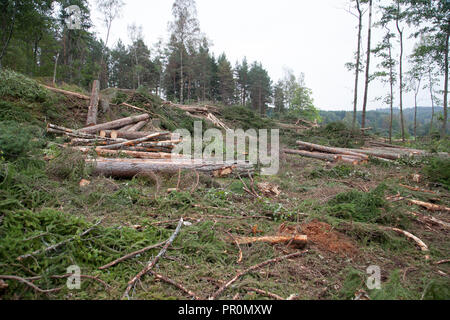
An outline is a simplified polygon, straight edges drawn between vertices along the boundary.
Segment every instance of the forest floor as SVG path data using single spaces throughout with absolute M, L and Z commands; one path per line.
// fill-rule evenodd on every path
M 224 291 L 218 299 L 271 299 L 269 292 L 282 298 L 307 299 L 351 299 L 363 289 L 370 299 L 450 299 L 450 264 L 442 261 L 450 258 L 449 229 L 421 222 L 409 213 L 414 212 L 450 222 L 449 212 L 431 212 L 403 201 L 385 200 L 390 196 L 397 196 L 450 206 L 450 193 L 447 185 L 434 182 L 426 170 L 434 159 L 404 160 L 388 164 L 373 161 L 359 166 L 336 164 L 289 155 L 282 157 L 278 174 L 273 176 L 254 175 L 254 188 L 259 197 L 246 193 L 242 187 L 252 185 L 252 179 L 217 178 L 201 175 L 198 184 L 195 172 L 182 172 L 180 176 L 164 174 L 143 175 L 127 180 L 91 176 L 81 156 L 72 152 L 58 152 L 48 144 L 56 139 L 43 134 L 33 139 L 44 143 L 34 148 L 31 156 L 9 160 L 2 157 L 0 167 L 0 275 L 19 276 L 43 290 L 56 289 L 52 292 L 39 292 L 23 282 L 0 278 L 0 299 L 121 299 L 129 281 L 161 250 L 161 246 L 103 270 L 99 268 L 129 253 L 167 240 L 174 231 L 181 217 L 185 222 L 173 244 L 153 270 L 190 290 L 203 300 L 209 298 L 222 283 L 231 279 L 239 272 L 270 259 L 296 252 L 300 250 L 284 244 L 255 243 L 250 245 L 241 245 L 242 261 L 238 261 L 240 251 L 230 236 L 272 236 L 285 233 L 306 234 L 308 238 L 307 251 L 299 257 L 284 260 L 249 272 Z M 58 107 L 70 104 L 55 98 L 29 101 L 8 91 L 0 91 L 0 114 L 2 122 L 13 121 L 44 129 L 43 120 L 74 122 L 76 118 L 66 118 L 77 108 L 58 113 Z M 184 291 L 149 274 L 143 277 L 131 293 L 133 299 L 190 299 Z M 68 290 L 65 278 L 55 277 L 67 274 L 67 267 L 79 265 L 82 275 L 96 278 L 82 277 L 80 290 Z M 308 137 L 313 141 L 329 139 L 314 132 L 298 134 L 290 131 L 282 133 L 282 142 L 288 147 L 295 139 Z M 366 285 L 368 266 L 379 266 L 381 273 L 381 289 L 370 290 Z M 424 253 L 409 239 L 383 227 L 401 228 L 420 238 L 430 249 Z M 263 181 L 278 186 L 281 192 L 279 196 L 265 196 L 256 186 Z M 73 239 L 57 249 L 22 259 L 18 257 L 74 237 Z M 433 192 L 411 191 L 400 184 L 428 190 Z M 80 235 L 101 220 L 87 235 Z M 252 119 L 265 126 L 266 119 Z M 231 116 L 228 112 L 223 118 L 230 123 Z M 0 137 L 9 130 L 1 126 Z M 26 113 L 13 110 L 27 107 Z M 79 184 L 84 178 L 89 184 Z

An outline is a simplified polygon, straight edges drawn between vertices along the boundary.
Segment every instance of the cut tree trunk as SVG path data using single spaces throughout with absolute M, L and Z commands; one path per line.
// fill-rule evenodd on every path
M 106 148 L 112 150 L 117 150 L 122 148 L 123 147 L 132 146 L 136 146 L 143 142 L 145 142 L 153 139 L 157 139 L 157 138 L 162 136 L 166 134 L 164 133 L 155 133 L 145 137 L 120 143 L 111 145 L 110 145 Z
M 137 132 L 145 126 L 148 122 L 147 120 L 145 121 L 143 121 L 139 122 L 127 129 L 127 131 L 133 132 Z
M 311 158 L 334 162 L 340 159 L 340 156 L 332 154 L 322 153 L 316 152 L 312 152 L 297 150 L 287 149 L 283 149 L 284 153 L 298 155 Z
M 121 131 L 111 130 L 103 130 L 101 131 L 100 132 L 100 136 L 105 137 L 118 138 L 129 139 L 133 140 L 145 137 L 154 133 L 156 132 L 132 132 L 120 130 Z M 161 132 L 165 134 L 165 136 L 161 136 L 161 138 L 166 138 L 171 136 L 171 132 Z
M 149 171 L 156 172 L 176 173 L 180 170 L 188 170 L 206 173 L 215 174 L 229 168 L 232 174 L 233 173 L 244 175 L 254 170 L 253 165 L 245 162 L 226 162 L 222 164 L 216 164 L 212 162 L 186 159 L 158 160 L 130 159 L 112 159 L 100 158 L 98 159 L 87 159 L 86 162 L 92 165 L 94 174 L 122 178 L 131 178 L 140 173 Z
M 150 116 L 147 114 L 142 114 L 142 115 L 127 117 L 128 118 L 119 119 L 114 121 L 101 124 L 81 129 L 78 131 L 85 133 L 96 133 L 102 130 L 114 129 L 123 127 L 129 124 L 133 124 L 141 121 L 148 120 Z
M 314 150 L 328 153 L 337 154 L 344 154 L 352 156 L 355 156 L 364 159 L 368 159 L 367 155 L 356 152 L 345 150 L 346 149 L 328 147 L 320 145 L 310 143 L 301 141 L 297 141 L 296 143 L 301 146 L 306 148 L 312 151 Z
M 415 200 L 409 199 L 411 200 L 408 200 L 411 204 L 423 207 L 430 211 L 445 211 L 450 212 L 450 208 L 448 207 L 438 205 L 421 201 Z
M 100 81 L 98 80 L 94 80 L 92 87 L 92 91 L 90 101 L 87 119 L 86 124 L 88 126 L 92 126 L 97 124 L 97 120 L 98 108 L 99 101 Z
M 51 87 L 43 85 L 42 86 L 51 91 L 59 93 L 66 95 L 73 96 L 80 99 L 86 100 L 90 100 L 91 98 L 88 96 L 81 94 L 64 90 L 55 88 L 53 87 Z
M 74 147 L 73 149 L 81 152 L 86 154 L 93 150 L 100 156 L 112 156 L 125 155 L 130 156 L 134 158 L 141 159 L 160 159 L 185 158 L 181 155 L 172 155 L 171 153 L 157 152 L 143 152 L 124 150 L 112 150 L 97 148 L 93 149 L 88 147 Z

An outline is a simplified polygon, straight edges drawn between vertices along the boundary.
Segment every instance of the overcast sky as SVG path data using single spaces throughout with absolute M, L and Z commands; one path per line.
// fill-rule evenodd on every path
M 283 77 L 283 70 L 290 67 L 297 76 L 302 71 L 305 75 L 306 85 L 312 89 L 316 107 L 323 110 L 351 110 L 353 106 L 353 97 L 354 75 L 345 68 L 345 63 L 351 61 L 356 50 L 356 33 L 357 19 L 342 9 L 348 6 L 348 0 L 322 0 L 318 1 L 292 0 L 197 0 L 198 19 L 202 30 L 212 42 L 212 51 L 217 56 L 224 51 L 233 66 L 245 56 L 249 62 L 260 61 L 274 82 Z M 127 25 L 134 23 L 141 25 L 146 43 L 151 47 L 159 38 L 168 39 L 168 22 L 172 19 L 171 10 L 173 0 L 124 0 L 125 4 L 121 18 L 113 22 L 112 31 L 109 46 L 114 46 L 119 38 L 128 44 Z M 370 85 L 368 109 L 388 107 L 381 102 L 375 98 L 387 94 L 388 87 L 375 82 Z M 106 31 L 95 8 L 95 0 L 89 0 L 93 11 L 92 20 L 95 25 L 95 30 L 104 40 Z M 424 89 L 419 96 L 419 105 L 430 106 L 429 94 Z M 414 101 L 412 92 L 405 95 L 404 107 L 414 107 Z M 373 37 L 373 47 L 381 39 L 382 32 L 375 29 Z M 359 108 L 362 109 L 363 85 L 364 75 L 361 75 Z M 414 44 L 413 40 L 407 40 L 406 50 L 409 54 Z M 363 48 L 367 46 L 366 33 L 365 29 Z M 373 62 L 372 71 L 376 68 L 376 61 Z

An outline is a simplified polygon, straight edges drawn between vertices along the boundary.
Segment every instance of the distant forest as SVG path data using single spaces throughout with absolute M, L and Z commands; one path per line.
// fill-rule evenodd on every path
M 442 121 L 443 107 L 435 107 L 435 111 L 433 125 L 433 130 L 431 131 L 431 127 L 432 107 L 418 107 L 417 112 L 417 136 L 425 136 L 430 135 L 430 131 L 433 135 L 439 135 L 439 131 L 442 125 Z M 383 136 L 387 136 L 388 134 L 390 118 L 390 109 L 388 108 L 369 111 L 366 112 L 366 127 L 370 127 L 374 129 L 370 132 Z M 353 111 L 320 111 L 320 115 L 322 119 L 322 124 L 327 124 L 332 122 L 341 121 L 350 126 L 352 125 Z M 414 133 L 414 108 L 408 108 L 403 110 L 405 122 L 406 135 L 409 139 Z M 393 130 L 393 138 L 401 138 L 400 113 L 400 109 L 394 109 Z M 357 119 L 359 126 L 361 126 L 362 116 L 362 112 L 358 112 Z M 447 127 L 447 134 L 450 131 Z

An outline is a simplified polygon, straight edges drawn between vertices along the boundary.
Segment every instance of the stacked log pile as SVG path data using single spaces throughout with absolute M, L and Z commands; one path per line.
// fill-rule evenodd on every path
M 62 146 L 79 151 L 86 155 L 86 162 L 94 167 L 94 174 L 124 178 L 129 178 L 146 171 L 159 172 L 177 172 L 181 170 L 191 170 L 211 174 L 218 177 L 234 174 L 244 175 L 254 171 L 253 165 L 245 162 L 233 162 L 217 163 L 209 159 L 194 160 L 186 156 L 173 154 L 173 149 L 182 142 L 179 138 L 169 132 L 145 132 L 139 131 L 147 125 L 150 120 L 149 114 L 145 113 L 124 118 L 104 123 L 97 124 L 97 117 L 99 97 L 99 81 L 94 81 L 91 97 L 80 95 L 83 100 L 89 100 L 87 126 L 81 129 L 76 130 L 52 124 L 47 124 L 47 132 L 54 134 L 66 136 L 70 141 Z M 224 124 L 212 114 L 213 107 L 205 107 L 173 105 L 184 110 L 192 116 L 194 114 L 198 117 L 202 116 L 221 128 L 228 129 Z M 51 88 L 54 91 L 68 95 L 78 95 L 72 92 Z M 142 109 L 131 105 L 127 106 L 136 110 Z M 95 158 L 90 155 L 96 154 Z
M 422 150 L 413 149 L 376 142 L 370 143 L 370 146 L 365 148 L 359 149 L 339 148 L 323 146 L 302 141 L 297 141 L 298 150 L 284 149 L 284 153 L 299 155 L 305 157 L 313 158 L 333 162 L 337 162 L 339 161 L 354 164 L 354 165 L 367 163 L 369 156 L 383 161 L 394 161 L 402 158 L 403 157 L 426 156 L 430 154 Z

